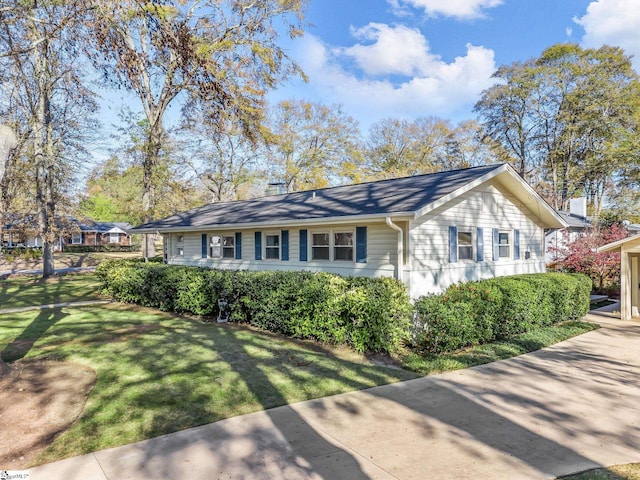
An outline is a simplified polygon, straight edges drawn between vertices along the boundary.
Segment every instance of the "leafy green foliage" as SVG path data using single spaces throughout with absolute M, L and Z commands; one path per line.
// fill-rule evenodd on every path
M 347 344 L 357 351 L 394 352 L 407 340 L 412 309 L 405 287 L 395 279 L 381 278 L 344 277 L 326 273 L 276 271 L 240 272 L 142 263 L 125 260 L 108 260 L 99 265 L 96 272 L 108 294 L 119 301 L 155 307 L 165 310 L 203 315 L 218 315 L 218 300 L 222 298 L 228 300 L 231 321 L 248 323 L 259 328 L 299 338 L 312 339 L 331 344 Z
M 546 273 L 503 277 L 453 285 L 443 294 L 422 297 L 416 301 L 417 318 L 414 323 L 412 334 L 412 345 L 431 353 L 452 351 L 463 347 L 485 343 L 498 339 L 502 339 L 560 322 L 579 319 L 588 312 L 591 280 L 583 275 L 555 273 Z

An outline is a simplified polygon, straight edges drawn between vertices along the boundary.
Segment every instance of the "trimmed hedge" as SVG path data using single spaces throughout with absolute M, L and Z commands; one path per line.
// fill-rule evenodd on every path
M 559 273 L 543 273 L 502 277 L 453 285 L 440 295 L 431 295 L 419 298 L 415 304 L 417 314 L 415 318 L 411 337 L 413 346 L 430 353 L 439 353 L 510 337 L 536 328 L 583 317 L 588 312 L 591 286 L 591 281 L 586 275 Z
M 97 267 L 96 272 L 106 292 L 116 300 L 159 308 L 163 310 L 202 315 L 218 315 L 218 299 L 225 298 L 229 303 L 231 321 L 248 323 L 259 328 L 299 338 L 305 338 L 333 344 L 346 344 L 360 352 L 393 352 L 408 340 L 413 309 L 405 287 L 395 279 L 387 278 L 344 277 L 326 273 L 279 271 L 231 271 L 194 267 L 173 266 L 124 260 L 106 260 Z

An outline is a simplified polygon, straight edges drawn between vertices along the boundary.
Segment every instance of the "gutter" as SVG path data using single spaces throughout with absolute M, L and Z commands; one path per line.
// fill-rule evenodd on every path
M 398 257 L 397 268 L 397 273 L 396 277 L 399 281 L 404 283 L 403 280 L 403 274 L 404 266 L 403 262 L 404 256 L 404 234 L 403 229 L 399 226 L 393 223 L 392 218 L 387 216 L 385 219 L 387 225 L 398 232 L 397 257 Z

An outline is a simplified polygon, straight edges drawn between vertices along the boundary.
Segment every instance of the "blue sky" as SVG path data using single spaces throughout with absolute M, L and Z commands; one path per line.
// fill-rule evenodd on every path
M 563 42 L 574 42 L 586 47 L 598 47 L 604 44 L 622 46 L 628 54 L 635 54 L 634 65 L 640 72 L 640 0 L 311 0 L 306 20 L 312 24 L 303 38 L 286 44 L 289 53 L 303 68 L 311 80 L 306 84 L 300 81 L 290 82 L 269 95 L 272 102 L 289 98 L 300 98 L 330 104 L 341 104 L 345 112 L 358 120 L 364 132 L 373 123 L 387 117 L 413 118 L 435 116 L 457 122 L 475 117 L 472 109 L 481 92 L 493 84 L 491 76 L 498 66 L 538 56 L 546 47 Z

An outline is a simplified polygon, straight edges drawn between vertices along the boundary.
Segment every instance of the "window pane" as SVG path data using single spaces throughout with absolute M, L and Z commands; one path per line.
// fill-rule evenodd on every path
M 334 259 L 337 260 L 348 260 L 352 261 L 353 259 L 353 248 L 351 247 L 335 247 L 334 250 Z
M 226 247 L 234 247 L 234 240 L 235 240 L 233 236 L 224 236 L 223 239 L 223 246 Z
M 279 247 L 279 235 L 267 235 L 266 238 L 266 246 L 269 247 Z
M 334 238 L 334 244 L 337 246 L 352 246 L 353 244 L 353 234 L 350 232 L 346 233 L 335 233 Z
M 510 257 L 510 250 L 509 246 L 499 246 L 499 257 L 503 257 L 507 258 Z
M 221 237 L 219 236 L 212 236 L 210 237 L 210 241 L 209 256 L 212 258 L 220 258 L 221 256 Z
M 459 246 L 459 259 L 462 260 L 473 260 L 473 250 L 472 246 Z
M 329 247 L 313 247 L 312 250 L 312 259 L 315 260 L 329 260 L 329 254 L 330 252 Z
M 506 232 L 500 232 L 499 235 L 499 244 L 502 245 L 508 245 L 509 243 L 509 234 Z
M 279 259 L 279 248 L 270 247 L 266 247 L 266 258 L 269 259 Z
M 329 246 L 329 234 L 327 233 L 314 233 L 312 236 L 312 245 L 317 246 Z
M 461 246 L 472 246 L 472 236 L 471 232 L 458 232 L 458 245 Z

